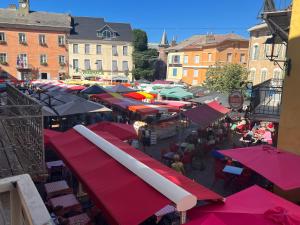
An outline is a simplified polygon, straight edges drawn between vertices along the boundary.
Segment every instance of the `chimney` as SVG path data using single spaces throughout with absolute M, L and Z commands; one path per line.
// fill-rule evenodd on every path
M 25 16 L 29 14 L 30 7 L 29 4 L 29 0 L 19 0 L 19 6 L 18 11 L 21 16 Z
M 12 10 L 16 10 L 17 8 L 15 4 L 9 4 L 8 7 L 8 9 Z
M 212 33 L 207 33 L 206 38 L 206 43 L 211 43 L 215 41 L 215 37 L 213 33 L 211 32 Z

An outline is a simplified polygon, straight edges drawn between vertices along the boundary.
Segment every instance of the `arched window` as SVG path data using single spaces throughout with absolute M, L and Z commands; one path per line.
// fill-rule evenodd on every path
M 267 80 L 268 70 L 265 68 L 264 67 L 261 71 L 261 83 Z
M 281 69 L 279 68 L 275 68 L 273 72 L 273 77 L 275 80 L 279 80 L 283 79 L 283 74 Z
M 248 80 L 254 83 L 255 81 L 256 69 L 254 68 L 252 68 L 251 67 L 250 72 L 248 76 Z
M 260 45 L 256 44 L 253 46 L 252 53 L 252 59 L 254 60 L 258 60 L 259 58 L 259 46 Z

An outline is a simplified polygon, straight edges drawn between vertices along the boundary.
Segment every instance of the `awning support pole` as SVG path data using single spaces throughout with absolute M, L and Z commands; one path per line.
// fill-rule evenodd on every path
M 180 224 L 185 224 L 187 222 L 186 219 L 186 211 L 182 211 L 181 213 L 180 211 Z

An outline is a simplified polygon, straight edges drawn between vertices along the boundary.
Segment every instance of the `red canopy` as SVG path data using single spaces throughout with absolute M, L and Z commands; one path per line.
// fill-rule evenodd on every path
M 221 113 L 226 114 L 231 111 L 230 110 L 230 109 L 227 108 L 222 105 L 218 102 L 217 101 L 214 101 L 207 103 L 208 106 Z
M 300 187 L 300 156 L 292 153 L 277 149 L 271 146 L 262 145 L 260 146 L 256 146 L 245 148 L 240 148 L 228 150 L 223 150 L 218 152 L 224 155 L 232 158 L 238 161 L 266 178 L 275 184 L 279 187 L 284 190 L 290 190 L 295 189 Z
M 87 87 L 79 85 L 74 85 L 76 86 L 71 86 L 67 87 L 67 91 L 80 91 L 85 89 Z
M 137 139 L 137 134 L 133 126 L 131 125 L 118 123 L 108 122 L 101 122 L 89 126 L 88 128 L 95 132 L 98 131 L 104 131 L 109 133 L 113 135 L 123 141 L 133 139 Z
M 48 129 L 44 129 L 44 145 L 49 145 L 50 143 L 50 139 L 56 136 L 61 134 L 61 132 L 56 131 Z
M 96 204 L 103 211 L 111 225 L 137 225 L 168 204 L 170 204 L 170 200 L 158 192 L 112 158 L 103 151 L 72 129 L 60 135 L 55 137 L 51 141 L 54 147 L 70 169 L 75 173 L 78 178 L 84 185 L 86 190 Z M 192 193 L 200 200 L 220 199 L 222 197 L 217 194 L 178 173 L 143 153 L 138 151 L 119 139 L 105 132 L 95 131 L 101 136 L 138 160 L 142 162 L 163 176 Z
M 135 92 L 130 92 L 132 93 L 123 94 L 124 97 L 130 98 L 138 100 L 142 100 L 146 98 L 145 96 L 139 93 Z
M 209 126 L 216 121 L 222 118 L 229 110 L 224 107 L 218 103 L 214 101 L 213 102 L 206 104 L 201 105 L 198 107 L 184 112 L 184 115 L 194 122 L 195 123 L 196 123 L 203 129 L 207 128 Z
M 186 225 L 202 225 L 206 224 L 215 225 L 296 225 L 300 224 L 300 207 L 280 197 L 257 186 L 252 186 L 252 187 L 230 196 L 226 200 L 224 204 L 216 204 L 205 206 L 201 206 L 193 209 L 188 212 L 188 216 L 192 221 Z

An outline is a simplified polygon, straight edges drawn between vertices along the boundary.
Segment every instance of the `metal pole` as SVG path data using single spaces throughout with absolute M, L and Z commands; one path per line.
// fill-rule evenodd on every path
M 184 212 L 180 212 L 180 224 L 184 224 L 188 221 L 185 220 L 187 219 L 186 216 L 186 211 L 182 211 Z

